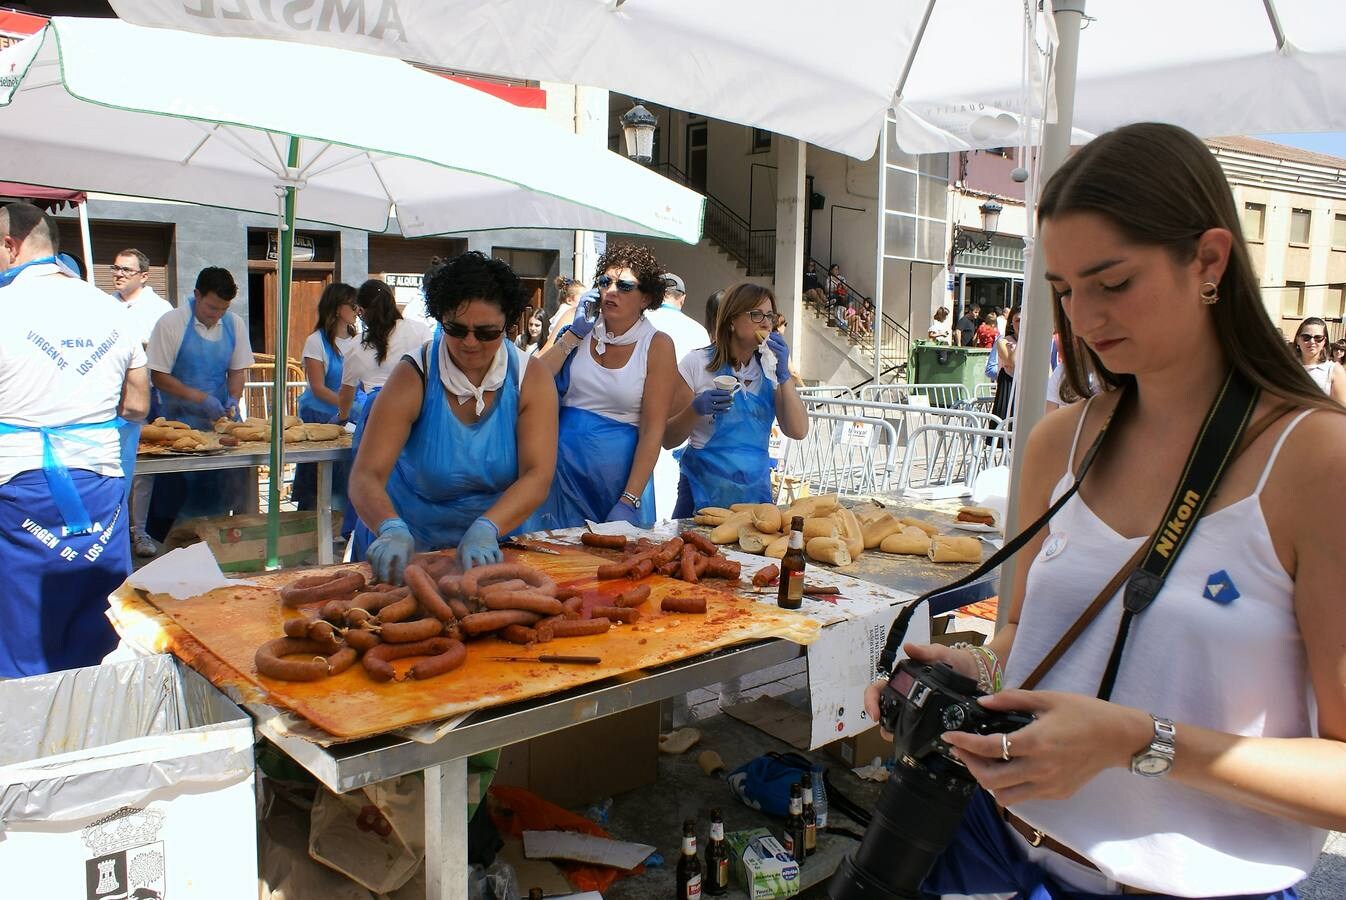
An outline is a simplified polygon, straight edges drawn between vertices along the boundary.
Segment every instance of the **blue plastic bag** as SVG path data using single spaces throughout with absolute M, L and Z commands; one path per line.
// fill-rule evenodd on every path
M 789 813 L 790 788 L 794 784 L 801 781 L 804 773 L 812 771 L 814 784 L 821 783 L 823 767 L 812 763 L 797 754 L 771 752 L 750 761 L 729 774 L 727 782 L 737 797 L 748 807 L 785 818 Z

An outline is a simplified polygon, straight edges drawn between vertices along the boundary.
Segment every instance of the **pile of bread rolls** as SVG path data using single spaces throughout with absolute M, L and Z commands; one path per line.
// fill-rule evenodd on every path
M 188 424 L 158 416 L 154 421 L 142 426 L 138 442 L 144 445 L 164 447 L 182 452 L 195 452 L 220 446 L 213 436 L 193 429 Z
M 812 560 L 838 566 L 848 566 L 868 549 L 898 554 L 922 555 L 938 563 L 981 562 L 981 543 L 977 538 L 943 535 L 934 525 L 917 518 L 896 516 L 878 505 L 864 505 L 851 509 L 841 505 L 836 495 L 822 495 L 798 499 L 787 507 L 778 507 L 773 504 L 735 504 L 729 508 L 709 507 L 698 510 L 694 522 L 713 527 L 709 538 L 716 544 L 737 544 L 743 551 L 780 559 L 787 550 L 791 520 L 798 515 L 804 519 L 805 554 Z
M 303 423 L 298 417 L 286 415 L 283 420 L 283 443 L 292 443 L 308 441 L 328 441 L 337 439 L 345 433 L 345 429 L 340 425 Z M 215 423 L 214 429 L 218 434 L 231 436 L 238 441 L 269 442 L 271 438 L 271 420 L 264 418 L 249 418 L 241 422 L 222 419 Z

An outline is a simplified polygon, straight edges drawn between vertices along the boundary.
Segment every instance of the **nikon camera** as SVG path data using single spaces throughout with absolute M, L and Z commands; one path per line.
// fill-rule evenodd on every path
M 943 663 L 929 665 L 903 659 L 880 695 L 880 724 L 895 737 L 895 769 L 880 796 L 862 842 L 854 854 L 844 859 L 827 887 L 831 900 L 920 900 L 920 887 L 938 856 L 950 843 L 977 784 L 964 765 L 950 755 L 950 746 L 939 739 L 946 730 L 978 734 L 1011 733 L 1034 720 L 1028 713 L 987 711 L 976 699 L 984 694 L 973 681 Z

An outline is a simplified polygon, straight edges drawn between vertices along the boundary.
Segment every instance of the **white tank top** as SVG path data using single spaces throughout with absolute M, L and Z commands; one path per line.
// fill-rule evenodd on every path
M 578 407 L 614 420 L 633 425 L 639 424 L 650 343 L 659 332 L 644 317 L 631 327 L 644 329 L 644 333 L 637 341 L 626 365 L 618 369 L 607 369 L 595 362 L 590 351 L 593 339 L 592 334 L 577 348 L 571 366 L 569 387 L 561 401 L 563 406 Z M 613 352 L 610 345 L 606 352 Z
M 1305 370 L 1324 393 L 1331 395 L 1331 385 L 1336 366 L 1333 362 L 1328 361 L 1305 366 Z
M 1316 735 L 1315 708 L 1293 603 L 1294 584 L 1278 560 L 1258 498 L 1287 436 L 1310 411 L 1296 415 L 1277 440 L 1253 494 L 1200 520 L 1152 606 L 1134 619 L 1111 700 L 1135 707 L 1178 722 L 1178 753 L 1183 723 L 1239 735 L 1291 738 Z M 1327 832 L 1218 799 L 1165 778 L 1147 778 L 1116 768 L 1103 771 L 1067 801 L 1031 801 L 1014 806 L 1015 814 L 1085 856 L 1117 882 L 1174 895 L 1196 897 L 1272 892 L 1297 883 L 1314 868 Z M 1020 684 L 1146 538 L 1125 539 L 1103 522 L 1077 494 L 1058 512 L 1028 575 L 1025 602 L 1005 680 L 1007 687 Z M 1095 694 L 1116 636 L 1122 606 L 1119 592 L 1039 683 L 1038 689 Z M 1068 470 L 1053 490 L 1053 502 L 1068 489 L 1074 478 Z

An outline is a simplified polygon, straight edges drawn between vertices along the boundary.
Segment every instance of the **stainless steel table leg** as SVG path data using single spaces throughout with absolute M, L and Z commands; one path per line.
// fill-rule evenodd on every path
M 318 557 L 319 565 L 331 565 L 333 561 L 332 497 L 332 462 L 324 461 L 316 464 L 317 489 L 316 494 Z
M 425 800 L 426 886 L 426 900 L 466 900 L 468 891 L 467 832 L 467 758 L 463 757 L 424 769 Z

